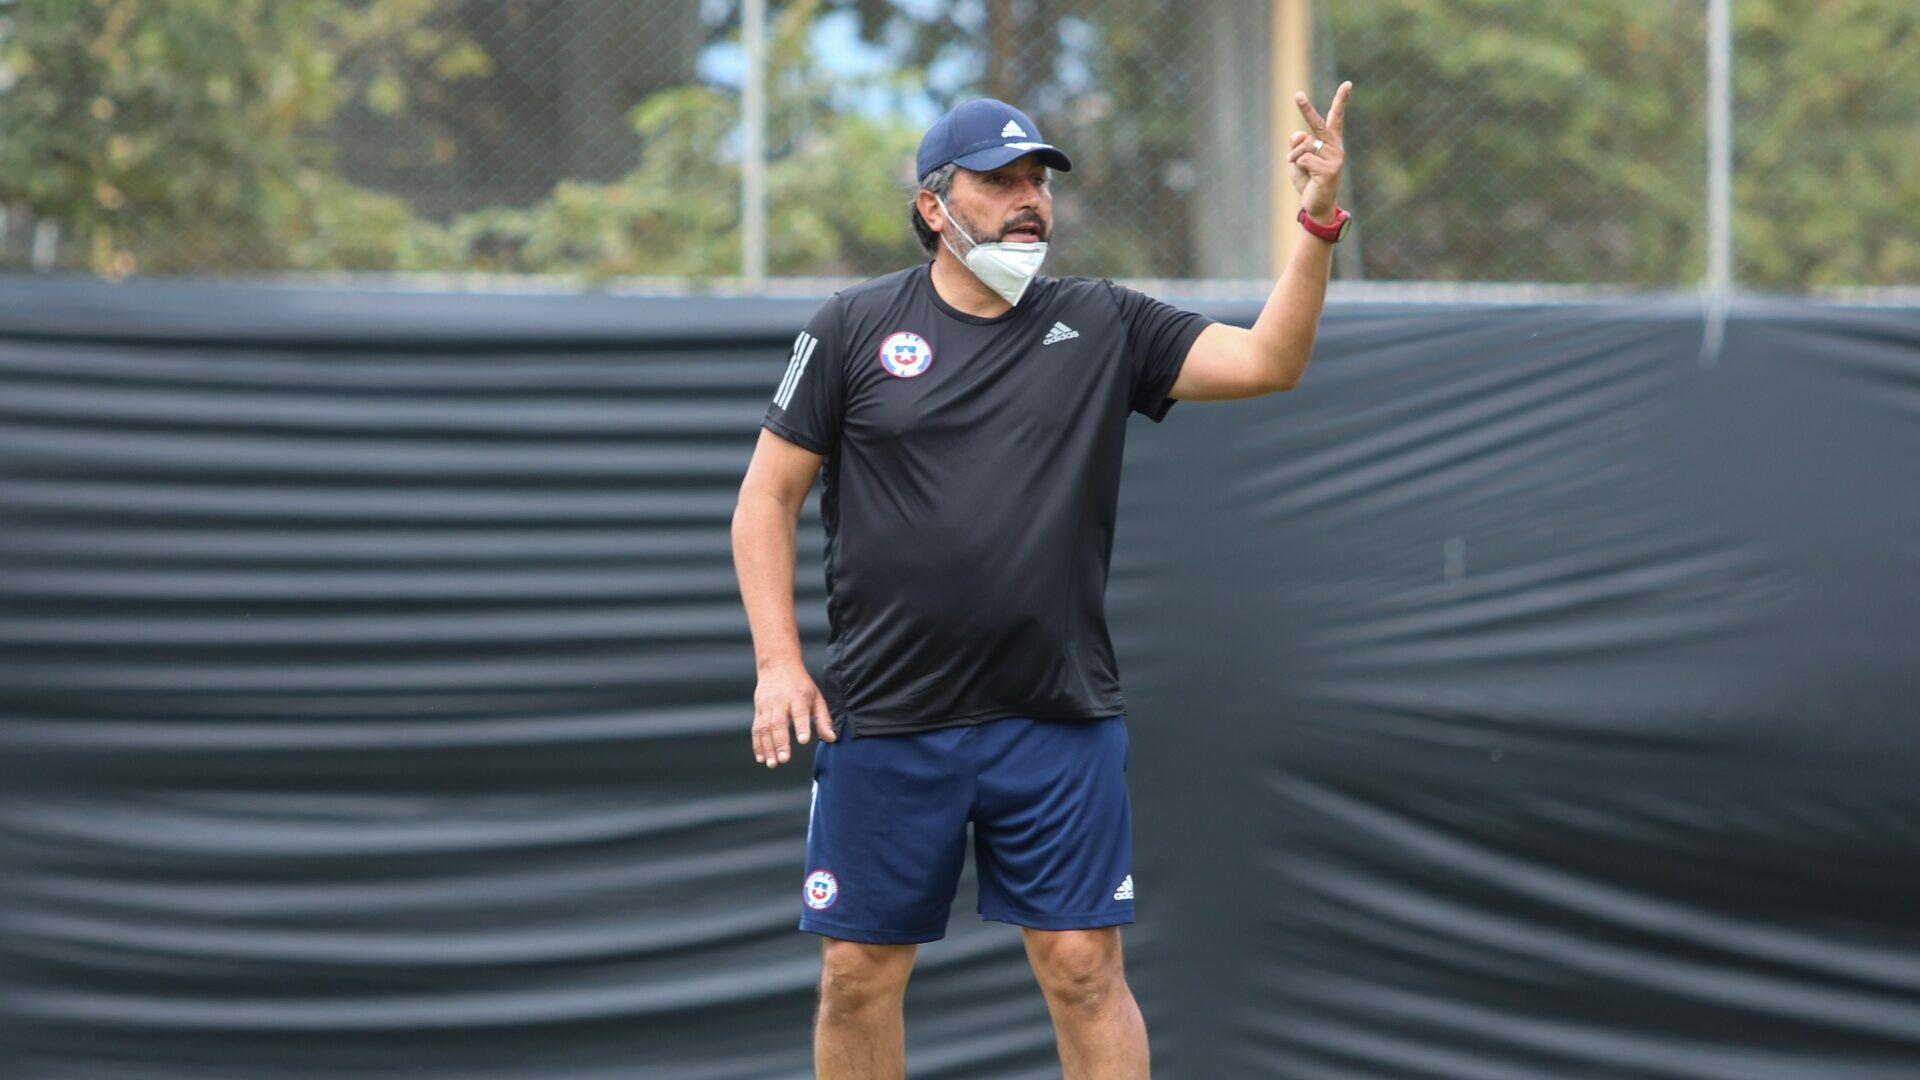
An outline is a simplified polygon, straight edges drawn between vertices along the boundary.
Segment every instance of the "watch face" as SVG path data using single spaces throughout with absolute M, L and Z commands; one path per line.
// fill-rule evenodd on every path
M 1338 231 L 1335 237 L 1335 243 L 1345 238 L 1351 227 L 1353 219 L 1350 215 L 1342 217 L 1338 224 Z

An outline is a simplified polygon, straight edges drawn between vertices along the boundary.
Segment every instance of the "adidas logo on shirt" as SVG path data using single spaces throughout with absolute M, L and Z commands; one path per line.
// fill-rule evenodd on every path
M 1062 322 L 1057 321 L 1044 337 L 1042 345 L 1050 345 L 1065 340 L 1080 336 L 1078 332 Z
M 1124 879 L 1117 888 L 1113 895 L 1114 900 L 1131 901 L 1135 899 L 1134 892 L 1134 886 L 1130 873 Z
M 1002 130 L 1000 134 L 1002 138 L 1028 138 L 1027 134 L 1015 121 L 1009 120 Z

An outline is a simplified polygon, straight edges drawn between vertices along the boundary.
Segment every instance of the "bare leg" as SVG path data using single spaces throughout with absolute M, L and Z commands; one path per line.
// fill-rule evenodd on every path
M 875 945 L 828 938 L 823 944 L 819 1008 L 816 1019 L 814 1052 L 817 1080 L 902 1080 L 905 1074 L 903 1001 L 917 946 L 911 945 Z
M 1024 929 L 1025 947 L 1053 1019 L 1065 1080 L 1146 1080 L 1149 1076 L 1149 1050 L 1144 1020 L 1124 978 L 1120 931 L 1117 927 L 1091 930 L 1052 931 Z

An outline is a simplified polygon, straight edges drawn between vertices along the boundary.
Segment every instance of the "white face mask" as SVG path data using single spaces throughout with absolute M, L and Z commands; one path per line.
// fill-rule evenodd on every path
M 969 268 L 981 282 L 1012 305 L 1017 305 L 1041 267 L 1048 247 L 1047 242 L 1016 243 L 998 242 L 987 244 L 979 244 L 961 227 L 946 204 L 936 194 L 936 200 L 946 214 L 948 221 L 972 247 L 964 256 L 941 234 L 950 251 Z

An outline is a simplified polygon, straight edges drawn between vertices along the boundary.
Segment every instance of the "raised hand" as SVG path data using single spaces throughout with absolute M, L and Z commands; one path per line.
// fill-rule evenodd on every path
M 1317 112 L 1305 92 L 1296 92 L 1295 101 L 1310 130 L 1292 133 L 1288 155 L 1294 185 L 1309 216 L 1323 222 L 1332 220 L 1344 158 L 1343 132 L 1345 109 L 1352 82 L 1341 83 L 1324 118 Z

